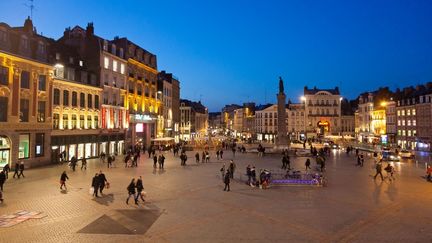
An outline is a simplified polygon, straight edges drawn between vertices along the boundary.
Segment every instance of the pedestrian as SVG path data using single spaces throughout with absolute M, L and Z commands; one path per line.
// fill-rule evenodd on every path
M 223 150 L 221 148 L 220 153 L 220 159 L 223 159 Z
M 87 162 L 85 156 L 82 160 L 82 163 L 81 170 L 83 170 L 83 167 L 85 171 L 87 168 Z
M 4 171 L 1 171 L 0 174 L 0 191 L 3 191 L 3 186 L 6 180 L 6 176 Z
M 165 158 L 163 154 L 161 156 L 161 169 L 164 169 L 164 164 Z
M 235 157 L 236 149 L 234 145 L 232 148 L 233 157 Z
M 199 163 L 200 161 L 200 157 L 198 152 L 197 151 L 195 155 L 196 163 Z
M 361 166 L 361 158 L 359 154 L 357 157 L 357 166 Z
M 218 160 L 219 160 L 220 153 L 219 150 L 216 150 L 217 161 Z
M 104 174 L 101 169 L 98 176 L 99 180 L 99 185 L 100 193 L 103 194 L 103 189 L 104 189 L 106 185 L 108 189 L 109 185 L 109 183 L 106 178 L 105 174 Z
M 246 174 L 248 178 L 247 184 L 250 185 L 251 183 L 251 177 L 252 179 L 251 174 L 251 167 L 249 164 L 246 168 Z
M 25 177 L 23 173 L 23 172 L 25 168 L 24 165 L 24 161 L 21 161 L 20 165 L 19 166 L 19 172 L 18 177 L 19 179 L 21 175 L 24 179 Z
M 311 159 L 307 158 L 305 164 L 305 170 L 307 171 L 309 168 L 311 170 L 310 164 L 311 164 L 310 160 Z
M 5 174 L 6 179 L 8 179 L 8 173 L 10 172 L 10 168 L 9 164 L 6 164 L 3 168 L 3 170 Z
M 395 169 L 394 168 L 389 162 L 386 167 L 384 169 L 387 173 L 388 176 L 386 177 L 388 177 L 390 181 L 395 180 L 395 179 L 394 175 L 393 177 Z
M 19 161 L 15 163 L 14 173 L 13 176 L 14 179 L 16 175 L 17 176 L 19 180 L 19 175 L 18 177 L 19 172 L 19 168 L 20 164 L 19 166 Z
M 236 165 L 232 159 L 230 162 L 229 169 L 229 173 L 230 171 L 229 175 L 232 180 L 233 178 L 236 167 Z
M 206 163 L 208 163 L 210 159 L 210 156 L 208 151 L 206 151 Z
M 154 155 L 153 158 L 153 167 L 156 168 L 157 167 L 157 163 L 158 159 L 156 155 Z
M 100 155 L 100 159 L 103 164 L 105 162 L 105 158 L 106 156 L 104 152 L 101 152 Z
M 378 173 L 381 177 L 382 181 L 384 180 L 382 173 L 382 166 L 381 162 L 379 162 L 377 163 L 375 169 L 376 167 L 376 173 L 374 177 L 375 180 L 376 178 L 378 175 Z
M 108 156 L 107 163 L 107 168 L 113 167 L 112 166 L 112 157 L 110 156 Z
M 73 171 L 75 171 L 75 168 L 77 164 L 77 160 L 75 156 L 74 155 L 71 159 L 71 166 Z
M 206 159 L 206 155 L 204 150 L 202 153 L 202 155 L 201 162 L 204 163 Z
M 145 200 L 143 195 L 144 185 L 143 187 L 142 177 L 140 176 L 136 183 L 137 194 L 136 195 L 135 200 L 135 204 L 138 204 L 138 200 L 140 197 L 143 202 L 145 202 Z
M 128 194 L 128 196 L 126 200 L 126 203 L 127 205 L 130 198 L 131 197 L 133 197 L 135 199 L 136 190 L 135 192 L 136 185 L 135 184 L 135 179 L 133 178 L 127 188 Z M 136 204 L 138 203 L 136 202 L 135 202 Z
M 426 171 L 426 175 L 427 175 L 426 177 L 427 181 L 431 181 L 432 179 L 432 167 L 429 165 L 428 164 Z
M 66 173 L 66 171 L 65 171 L 61 174 L 60 181 L 60 188 L 62 191 L 64 185 L 65 190 L 67 190 L 66 184 L 66 180 L 68 180 L 69 179 Z
M 256 182 L 256 170 L 255 166 L 252 166 L 251 171 L 251 176 L 252 182 L 251 186 L 255 186 Z
M 224 179 L 225 174 L 226 170 L 226 164 L 224 161 L 224 163 L 220 170 L 222 178 L 221 176 L 221 178 Z
M 93 196 L 98 197 L 98 193 L 100 182 L 99 184 L 99 180 L 98 173 L 96 173 L 92 180 L 92 184 L 91 185 L 93 188 Z
M 286 167 L 288 167 L 288 170 L 291 170 L 290 165 L 290 156 L 288 155 L 286 155 Z
M 159 170 L 160 169 L 162 168 L 162 156 L 161 153 L 158 157 Z
M 361 165 L 359 166 L 363 167 L 364 163 L 364 156 L 362 152 L 360 156 L 361 160 Z
M 230 191 L 230 173 L 226 173 L 224 179 L 224 185 L 225 183 L 224 191 Z
M 283 155 L 282 160 L 282 165 L 281 169 L 286 169 L 287 167 L 287 159 L 285 155 Z

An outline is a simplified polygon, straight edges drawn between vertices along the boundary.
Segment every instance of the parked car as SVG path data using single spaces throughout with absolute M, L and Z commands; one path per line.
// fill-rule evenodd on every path
M 399 152 L 399 156 L 402 158 L 414 158 L 415 156 L 413 153 L 407 150 L 403 150 Z

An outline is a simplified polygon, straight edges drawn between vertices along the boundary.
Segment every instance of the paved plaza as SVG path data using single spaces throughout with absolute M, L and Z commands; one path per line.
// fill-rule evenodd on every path
M 18 210 L 38 211 L 48 215 L 41 219 L 31 219 L 9 228 L 0 228 L 0 242 L 192 242 L 432 242 L 432 183 L 426 183 L 422 177 L 424 173 L 424 163 L 407 162 L 396 164 L 396 182 L 373 180 L 373 160 L 367 156 L 364 168 L 356 167 L 354 155 L 348 156 L 343 152 L 332 152 L 327 164 L 328 187 L 296 186 L 272 187 L 266 190 L 251 187 L 237 181 L 231 183 L 232 192 L 224 192 L 219 170 L 223 163 L 215 159 L 214 152 L 210 163 L 197 165 L 194 160 L 193 152 L 188 152 L 188 166 L 182 167 L 178 158 L 174 158 L 170 153 L 166 155 L 165 170 L 154 170 L 150 159 L 142 155 L 138 168 L 125 168 L 120 157 L 116 159 L 116 168 L 107 169 L 99 160 L 88 160 L 88 170 L 72 172 L 65 164 L 24 171 L 26 178 L 10 179 L 5 184 L 5 202 L 0 207 L 0 215 L 13 213 Z M 277 171 L 281 164 L 280 155 L 270 155 L 260 158 L 255 154 L 237 154 L 234 159 L 237 165 L 236 178 L 244 178 L 245 168 L 248 164 Z M 145 190 L 148 195 L 146 203 L 137 206 L 132 203 L 126 206 L 127 187 L 132 177 L 143 176 Z M 101 168 L 111 184 L 111 189 L 106 189 L 102 198 L 95 199 L 88 193 L 92 178 Z M 68 192 L 59 191 L 59 180 L 62 170 L 67 170 L 70 179 L 67 183 Z M 293 158 L 291 165 L 297 169 L 303 169 L 305 158 Z M 230 151 L 223 154 L 226 162 L 233 157 Z

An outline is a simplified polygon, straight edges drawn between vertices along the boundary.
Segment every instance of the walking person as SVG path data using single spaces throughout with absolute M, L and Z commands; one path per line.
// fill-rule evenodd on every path
M 77 160 L 75 156 L 74 155 L 71 159 L 71 167 L 74 172 L 75 170 L 75 168 L 77 164 Z
M 223 159 L 223 150 L 221 148 L 220 153 L 220 159 Z
M 163 154 L 161 154 L 161 167 L 162 171 L 164 168 L 164 164 L 165 158 Z
M 82 160 L 82 163 L 81 170 L 83 170 L 83 167 L 85 171 L 87 168 L 87 162 L 85 156 Z
M 305 167 L 306 172 L 309 168 L 311 170 L 310 164 L 311 164 L 309 157 L 307 160 L 306 158 Z
M 23 175 L 24 168 L 25 170 L 24 163 L 22 160 L 21 163 L 19 165 L 19 172 L 18 177 L 19 179 L 21 175 L 23 178 L 25 178 L 24 173 Z
M 251 171 L 251 167 L 249 164 L 246 168 L 246 174 L 248 178 L 247 184 L 250 185 L 251 185 L 251 178 L 252 180 Z
M 112 166 L 112 160 L 113 162 L 112 156 L 108 156 L 107 163 L 107 168 L 113 167 Z
M 98 173 L 96 173 L 92 180 L 92 182 L 91 186 L 92 186 L 94 190 L 93 191 L 93 195 L 94 197 L 98 197 L 98 193 L 100 182 L 99 184 L 99 180 Z
M 291 170 L 290 163 L 290 156 L 288 155 L 286 155 L 286 166 L 288 170 Z
M 360 156 L 361 161 L 361 165 L 359 166 L 363 167 L 364 163 L 364 156 L 362 152 Z
M 287 167 L 287 159 L 285 155 L 283 155 L 282 160 L 282 165 L 281 169 L 286 169 Z
M 66 184 L 66 180 L 68 180 L 69 179 L 66 173 L 66 171 L 63 171 L 62 175 L 61 173 L 60 182 L 60 190 L 62 190 L 64 185 L 64 189 L 66 190 L 67 190 Z
M 144 203 L 145 201 L 143 194 L 144 186 L 143 187 L 142 177 L 140 176 L 136 183 L 137 194 L 136 195 L 135 200 L 135 204 L 138 204 L 138 199 L 140 198 Z
M 361 159 L 360 155 L 357 155 L 357 166 L 361 166 Z
M 206 155 L 204 151 L 203 150 L 202 155 L 201 162 L 204 163 L 206 158 Z
M 384 179 L 382 173 L 382 164 L 383 163 L 379 162 L 377 163 L 375 169 L 376 167 L 376 173 L 374 177 L 375 180 L 378 175 L 379 174 L 383 182 Z
M 126 200 L 126 204 L 128 204 L 130 197 L 133 197 L 135 199 L 136 190 L 135 190 L 136 188 L 135 179 L 133 178 L 127 188 L 128 194 L 128 196 Z M 134 203 L 138 204 L 137 202 Z
M 229 169 L 229 173 L 230 171 L 229 175 L 232 180 L 233 178 L 236 167 L 236 165 L 232 159 L 230 162 Z
M 220 170 L 221 174 L 221 177 L 223 181 L 226 171 L 226 163 L 224 163 Z
M 395 180 L 395 179 L 394 175 L 393 177 L 395 169 L 394 168 L 389 162 L 386 167 L 384 169 L 387 173 L 388 176 L 387 176 L 389 179 L 389 181 Z
M 10 168 L 9 164 L 7 164 L 3 167 L 3 171 L 5 174 L 6 179 L 8 179 L 8 173 L 10 172 Z
M 200 157 L 198 151 L 195 155 L 196 163 L 199 163 L 200 161 Z
M 99 184 L 100 194 L 103 194 L 103 189 L 104 189 L 106 185 L 108 189 L 109 185 L 109 183 L 106 178 L 105 174 L 104 174 L 101 169 L 100 172 L 98 176 L 99 180 Z
M 219 161 L 219 154 L 220 156 L 219 150 L 216 150 L 217 161 L 218 159 Z
M 160 154 L 158 158 L 159 169 L 162 169 L 162 155 Z
M 225 183 L 224 191 L 230 191 L 230 173 L 226 173 L 224 179 L 224 185 Z
M 208 151 L 206 151 L 206 163 L 208 163 L 210 159 L 210 156 Z
M 17 176 L 19 180 L 19 175 L 18 177 L 19 172 L 19 168 L 20 164 L 19 166 L 19 161 L 15 163 L 14 172 L 13 177 L 14 179 L 16 175 Z
M 6 180 L 6 176 L 4 171 L 1 171 L 0 174 L 0 191 L 3 191 L 3 186 Z
M 157 168 L 157 165 L 158 159 L 156 155 L 154 155 L 153 158 L 153 167 L 156 168 Z

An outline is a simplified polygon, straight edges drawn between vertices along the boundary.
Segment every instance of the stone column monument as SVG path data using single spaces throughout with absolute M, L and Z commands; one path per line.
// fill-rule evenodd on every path
M 283 149 L 288 148 L 287 126 L 286 121 L 287 116 L 286 111 L 286 96 L 284 92 L 284 88 L 283 81 L 281 77 L 279 77 L 279 92 L 277 95 L 277 103 L 278 115 L 277 122 L 278 120 L 277 129 L 277 134 L 276 145 L 277 149 Z

